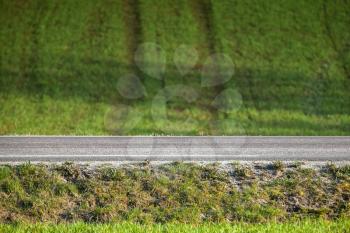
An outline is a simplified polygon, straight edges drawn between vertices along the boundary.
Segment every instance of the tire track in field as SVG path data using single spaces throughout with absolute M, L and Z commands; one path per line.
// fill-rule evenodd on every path
M 210 54 L 212 54 L 216 52 L 215 44 L 214 29 L 214 28 L 212 20 L 212 7 L 211 0 L 191 0 L 191 4 L 192 10 L 194 17 L 197 21 L 199 28 L 199 29 L 205 36 L 205 40 L 207 48 Z
M 125 26 L 126 35 L 127 59 L 127 64 L 128 68 L 127 71 L 136 75 L 143 83 L 144 77 L 142 73 L 138 68 L 135 62 L 134 57 L 139 45 L 143 42 L 142 35 L 142 28 L 140 12 L 139 5 L 140 4 L 139 0 L 122 0 L 123 14 L 123 18 Z M 129 105 L 132 104 L 132 101 L 121 96 L 120 97 L 121 103 Z M 142 100 L 145 98 L 144 96 L 139 99 Z
M 142 41 L 142 31 L 140 15 L 139 2 L 139 0 L 123 0 L 123 13 L 124 13 L 123 17 L 124 19 L 126 32 L 128 53 L 128 62 L 134 70 L 136 72 L 137 72 L 137 68 L 134 61 L 134 56 L 137 49 L 139 45 Z
M 21 51 L 26 51 L 21 58 L 21 69 L 23 73 L 23 82 L 26 88 L 30 90 L 37 91 L 42 89 L 43 85 L 40 79 L 40 76 L 38 72 L 40 68 L 39 60 L 40 56 L 40 32 L 41 34 L 40 25 L 42 20 L 46 13 L 48 7 L 46 2 L 44 1 L 39 3 L 34 1 L 34 6 L 37 10 L 35 14 L 31 16 L 30 23 L 28 26 L 28 30 L 25 34 L 25 42 L 24 47 Z
M 90 48 L 89 50 L 94 51 L 98 51 L 103 48 L 104 39 L 104 35 L 106 35 L 108 30 L 108 24 L 107 26 L 108 21 L 109 13 L 106 9 L 107 9 L 112 6 L 108 5 L 107 6 L 108 1 L 101 1 L 99 5 L 94 9 L 92 11 L 88 19 L 87 24 L 87 30 L 85 35 L 84 35 L 88 41 Z M 90 58 L 89 59 L 93 61 L 95 59 L 93 54 L 89 54 Z M 83 40 L 85 40 L 84 37 Z
M 221 52 L 221 49 L 218 48 L 219 43 L 216 40 L 215 36 L 216 32 L 213 17 L 213 8 L 211 0 L 191 0 L 190 5 L 191 3 L 192 10 L 194 17 L 198 23 L 199 29 L 205 36 L 206 48 L 210 55 Z M 210 99 L 212 100 L 224 90 L 225 85 L 221 84 L 207 89 L 211 92 Z M 219 111 L 215 107 L 211 105 L 211 101 L 204 106 L 210 111 L 214 121 L 219 119 Z M 226 114 L 224 114 L 224 115 L 226 119 Z M 199 59 L 202 60 L 204 59 Z
M 329 11 L 327 5 L 327 1 L 323 1 L 322 5 L 323 11 L 324 23 L 326 36 L 327 36 L 334 50 L 338 56 L 338 57 L 340 60 L 341 66 L 347 78 L 350 79 L 350 70 L 348 66 L 347 68 L 346 62 L 344 58 L 346 53 L 349 52 L 350 52 L 350 45 L 349 41 L 344 47 L 346 48 L 339 48 L 342 46 L 338 46 L 335 38 L 332 32 L 332 29 L 330 24 L 329 15 Z
M 343 71 L 345 76 L 345 80 L 343 81 L 345 89 L 349 88 L 350 76 L 350 67 L 347 63 L 346 58 L 346 54 L 350 53 L 350 42 L 349 40 L 342 45 L 337 44 L 336 34 L 335 36 L 332 30 L 331 21 L 332 20 L 330 20 L 332 16 L 330 13 L 329 8 L 327 5 L 328 2 L 324 0 L 322 3 L 322 12 L 324 28 L 324 32 L 326 36 L 330 42 L 333 49 L 336 54 L 336 59 L 339 63 L 341 68 Z M 325 91 L 326 86 L 324 83 L 323 87 Z M 326 74 L 328 75 L 328 71 Z

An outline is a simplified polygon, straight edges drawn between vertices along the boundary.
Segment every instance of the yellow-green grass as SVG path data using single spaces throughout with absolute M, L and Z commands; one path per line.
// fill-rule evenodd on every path
M 110 224 L 83 224 L 85 223 L 67 224 L 52 225 L 46 224 L 34 224 L 4 225 L 0 225 L 0 232 L 5 233 L 59 233 L 63 232 L 70 233 L 125 233 L 139 233 L 143 232 L 156 233 L 210 233 L 214 232 L 219 233 L 229 232 L 232 233 L 278 233 L 284 232 L 295 233 L 302 233 L 306 232 L 311 233 L 346 233 L 350 232 L 350 220 L 345 219 L 343 220 L 335 221 L 313 220 L 306 220 L 298 222 L 285 223 L 249 224 L 243 224 L 239 223 L 235 224 L 211 224 L 195 225 L 177 224 L 155 225 L 141 225 L 132 223 Z
M 152 103 L 139 103 L 132 106 L 136 111 L 138 121 L 128 126 L 124 124 L 133 122 L 133 118 L 126 116 L 121 118 L 114 116 L 112 112 L 118 112 L 118 105 L 109 104 L 101 102 L 90 102 L 78 97 L 72 98 L 53 98 L 49 96 L 41 96 L 41 97 L 11 94 L 6 96 L 0 94 L 0 133 L 8 135 L 111 135 L 115 134 L 130 135 L 228 135 L 349 135 L 350 129 L 350 116 L 346 114 L 337 114 L 324 116 L 315 114 L 307 115 L 300 111 L 284 110 L 258 110 L 254 108 L 246 108 L 229 114 L 229 119 L 215 126 L 210 126 L 211 114 L 199 107 L 190 106 L 190 110 L 179 111 L 175 109 L 168 112 L 168 120 L 154 120 L 151 113 Z M 189 118 L 194 120 L 185 122 Z

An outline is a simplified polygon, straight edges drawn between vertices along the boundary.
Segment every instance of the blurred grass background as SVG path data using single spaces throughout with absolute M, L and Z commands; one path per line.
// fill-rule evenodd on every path
M 322 0 L 309 1 L 303 0 L 264 1 L 220 0 L 100 0 L 96 1 L 56 0 L 0 0 L 0 134 L 23 134 L 106 135 L 112 134 L 135 135 L 147 134 L 184 135 L 235 135 L 239 134 L 260 135 L 350 135 L 350 0 Z M 159 91 L 170 85 L 182 85 L 193 88 L 199 96 L 193 103 L 188 103 L 180 98 L 175 98 L 168 102 L 168 120 L 166 129 L 159 128 L 152 117 L 152 101 Z M 230 81 L 216 87 L 201 87 L 201 69 L 208 56 L 215 53 L 224 53 L 232 59 L 236 71 Z M 162 81 L 145 73 L 135 65 L 134 57 L 140 44 L 146 42 L 156 43 L 163 49 L 167 62 Z M 137 100 L 126 100 L 117 92 L 118 79 L 129 72 L 138 75 L 148 95 Z M 240 109 L 223 112 L 209 106 L 214 98 L 226 88 L 237 90 L 242 97 L 242 105 Z M 198 60 L 187 74 L 180 73 L 174 62 L 174 55 L 182 44 L 198 52 Z M 131 106 L 138 114 L 119 113 L 120 104 Z M 117 129 L 105 124 L 112 120 L 117 122 Z M 211 124 L 219 120 L 220 126 Z M 151 61 L 159 61 L 158 56 Z

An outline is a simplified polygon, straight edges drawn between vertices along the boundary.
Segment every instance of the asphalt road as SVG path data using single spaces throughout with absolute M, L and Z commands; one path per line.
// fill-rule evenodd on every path
M 350 161 L 350 137 L 237 137 L 16 137 L 18 136 L 10 137 L 5 136 L 0 138 L 0 162 L 17 162 L 30 161 L 37 162 L 90 161 L 102 162 L 125 161 L 141 161 L 145 160 L 154 161 L 177 161 L 181 160 L 194 161 L 212 161 L 233 160 L 250 161 L 254 160 L 265 161 L 275 160 L 292 161 L 302 160 L 309 161 Z

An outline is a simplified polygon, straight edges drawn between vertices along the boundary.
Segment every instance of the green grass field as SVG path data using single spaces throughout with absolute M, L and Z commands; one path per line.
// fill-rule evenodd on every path
M 319 220 L 315 221 L 306 220 L 298 223 L 287 223 L 281 224 L 277 223 L 263 224 L 235 224 L 231 225 L 227 224 L 209 224 L 197 226 L 193 225 L 176 224 L 158 225 L 149 225 L 147 226 L 130 223 L 114 224 L 98 224 L 94 225 L 81 223 L 68 225 L 51 225 L 47 224 L 25 225 L 18 225 L 14 226 L 8 225 L 0 225 L 0 233 L 59 233 L 63 232 L 68 233 L 128 233 L 139 233 L 143 232 L 156 233 L 223 233 L 227 232 L 234 233 L 279 233 L 283 232 L 302 233 L 346 233 L 350 232 L 350 220 L 344 220 L 333 222 Z
M 101 0 L 95 1 L 59 0 L 0 0 L 0 134 L 51 134 L 78 135 L 148 135 L 152 134 L 171 135 L 235 135 L 239 134 L 258 135 L 350 135 L 350 30 L 350 4 L 348 0 L 327 1 L 285 0 L 281 1 L 203 0 Z M 225 59 L 208 60 L 211 54 L 225 54 Z M 128 74 L 135 74 L 138 78 L 130 79 Z M 228 74 L 234 66 L 234 74 Z

